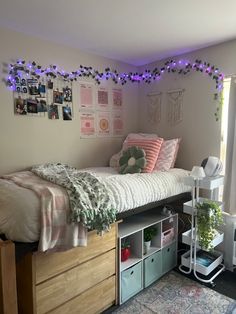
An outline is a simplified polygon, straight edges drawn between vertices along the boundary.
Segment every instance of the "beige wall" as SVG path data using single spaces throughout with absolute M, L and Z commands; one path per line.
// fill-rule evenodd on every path
M 153 83 L 149 85 L 142 84 L 139 88 L 140 109 L 139 112 L 139 122 L 140 130 L 146 132 L 155 132 L 165 138 L 181 137 L 182 141 L 177 162 L 177 166 L 189 169 L 194 165 L 199 165 L 204 158 L 211 155 L 219 156 L 220 152 L 220 122 L 215 121 L 214 115 L 216 103 L 213 99 L 213 95 L 215 91 L 215 82 L 207 76 L 196 71 L 183 77 L 177 74 L 166 74 L 161 81 Z M 222 72 L 228 75 L 236 72 L 236 59 L 235 55 L 236 49 L 236 40 L 230 42 L 200 50 L 181 56 L 175 57 L 176 61 L 184 58 L 192 62 L 197 59 L 201 59 L 219 67 Z M 166 118 L 167 99 L 166 92 L 170 90 L 179 89 L 185 89 L 183 105 L 184 105 L 183 114 L 183 121 L 174 127 L 168 125 Z M 162 118 L 160 123 L 155 125 L 150 124 L 147 119 L 147 93 L 157 91 L 162 92 Z M 142 68 L 142 69 L 160 67 L 165 61 L 160 62 L 156 62 Z
M 0 28 L 0 40 L 1 44 L 0 55 L 1 69 L 0 92 L 0 175 L 13 171 L 23 169 L 35 164 L 52 161 L 58 161 L 65 162 L 77 167 L 98 166 L 104 166 L 108 164 L 109 157 L 120 149 L 123 138 L 110 138 L 80 139 L 80 129 L 78 105 L 78 88 L 74 87 L 74 99 L 73 103 L 74 107 L 74 117 L 72 121 L 63 121 L 62 119 L 55 121 L 50 120 L 46 117 L 34 117 L 18 116 L 14 115 L 13 96 L 2 81 L 6 74 L 2 73 L 3 63 L 8 63 L 19 58 L 29 61 L 35 61 L 44 66 L 55 64 L 68 71 L 77 69 L 80 64 L 90 66 L 102 71 L 108 66 L 119 71 L 137 71 L 136 67 L 130 66 L 123 63 L 90 54 L 83 53 L 75 49 L 70 48 L 8 30 Z M 125 135 L 130 132 L 137 131 L 138 127 L 137 109 L 138 97 L 138 87 L 134 84 L 128 83 L 123 87 Z M 108 82 L 109 87 L 116 86 L 112 82 Z

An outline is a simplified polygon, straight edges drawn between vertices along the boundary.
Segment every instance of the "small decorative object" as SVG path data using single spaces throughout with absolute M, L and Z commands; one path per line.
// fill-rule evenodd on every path
M 203 249 L 207 251 L 212 250 L 213 247 L 212 247 L 211 243 L 215 236 L 216 236 L 217 232 L 216 228 L 218 228 L 223 222 L 222 210 L 218 204 L 218 203 L 208 200 L 210 201 L 205 201 L 201 203 L 200 202 L 196 204 L 197 212 L 197 231 L 198 241 L 200 245 Z
M 127 260 L 130 256 L 131 255 L 130 244 L 126 239 L 124 239 L 121 244 L 121 261 L 123 262 Z
M 176 90 L 170 91 L 167 93 L 168 97 L 168 109 L 167 120 L 171 125 L 175 125 L 181 122 L 183 118 L 183 96 L 184 90 L 180 89 L 181 90 Z
M 221 161 L 218 157 L 210 156 L 209 157 L 204 159 L 201 164 L 201 165 L 204 169 L 206 176 L 211 177 L 213 177 L 219 175 L 222 170 L 223 166 L 222 162 Z
M 131 173 L 140 173 L 145 166 L 146 164 L 146 154 L 144 150 L 136 146 L 132 146 L 127 149 L 128 150 L 123 151 L 123 153 L 119 161 L 120 168 L 119 172 L 122 174 Z
M 157 234 L 157 228 L 155 227 L 149 227 L 145 229 L 144 230 L 144 254 L 147 254 L 149 250 L 151 245 L 151 241 L 153 237 Z

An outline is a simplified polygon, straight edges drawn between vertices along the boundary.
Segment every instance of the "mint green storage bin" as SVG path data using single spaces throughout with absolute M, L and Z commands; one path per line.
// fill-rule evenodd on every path
M 137 293 L 142 290 L 143 287 L 142 282 L 142 262 L 139 262 L 139 263 L 129 268 L 121 273 L 121 303 L 125 302 L 127 300 Z
M 175 242 L 170 245 L 162 249 L 162 270 L 163 274 L 169 271 L 174 268 L 177 264 L 177 255 L 176 246 L 176 242 Z
M 144 262 L 144 286 L 145 288 L 162 276 L 162 252 L 160 251 L 158 251 L 145 259 Z

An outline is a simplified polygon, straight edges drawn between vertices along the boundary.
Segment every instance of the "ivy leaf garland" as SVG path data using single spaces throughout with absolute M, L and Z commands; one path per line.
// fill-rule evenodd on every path
M 111 79 L 114 83 L 123 85 L 129 82 L 136 83 L 144 82 L 148 84 L 159 81 L 165 73 L 176 73 L 180 75 L 185 75 L 192 71 L 200 72 L 209 76 L 215 83 L 216 92 L 214 94 L 214 98 L 218 103 L 215 115 L 216 122 L 220 117 L 222 101 L 222 95 L 224 75 L 219 70 L 217 67 L 201 60 L 197 58 L 193 63 L 185 60 L 177 60 L 172 59 L 165 62 L 163 66 L 159 68 L 155 67 L 153 70 L 147 69 L 141 73 L 136 72 L 120 73 L 116 70 L 111 70 L 109 67 L 105 68 L 104 72 L 100 72 L 90 66 L 86 66 L 80 65 L 78 70 L 70 72 L 60 69 L 55 65 L 51 65 L 45 68 L 33 61 L 28 63 L 24 60 L 17 60 L 17 62 L 9 65 L 8 74 L 6 80 L 6 85 L 15 91 L 16 89 L 16 79 L 25 75 L 30 78 L 35 78 L 39 79 L 44 76 L 53 79 L 57 78 L 66 81 L 75 81 L 79 78 L 91 78 L 98 84 L 100 84 L 102 80 L 106 80 Z

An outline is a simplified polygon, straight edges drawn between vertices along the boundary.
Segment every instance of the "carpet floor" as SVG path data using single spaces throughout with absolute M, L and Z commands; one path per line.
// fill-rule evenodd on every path
M 140 293 L 129 301 L 112 312 L 112 313 L 129 314 L 153 314 L 151 313 L 165 314 L 236 314 L 236 301 L 196 282 L 174 271 L 172 271 L 164 276 L 154 284 Z

